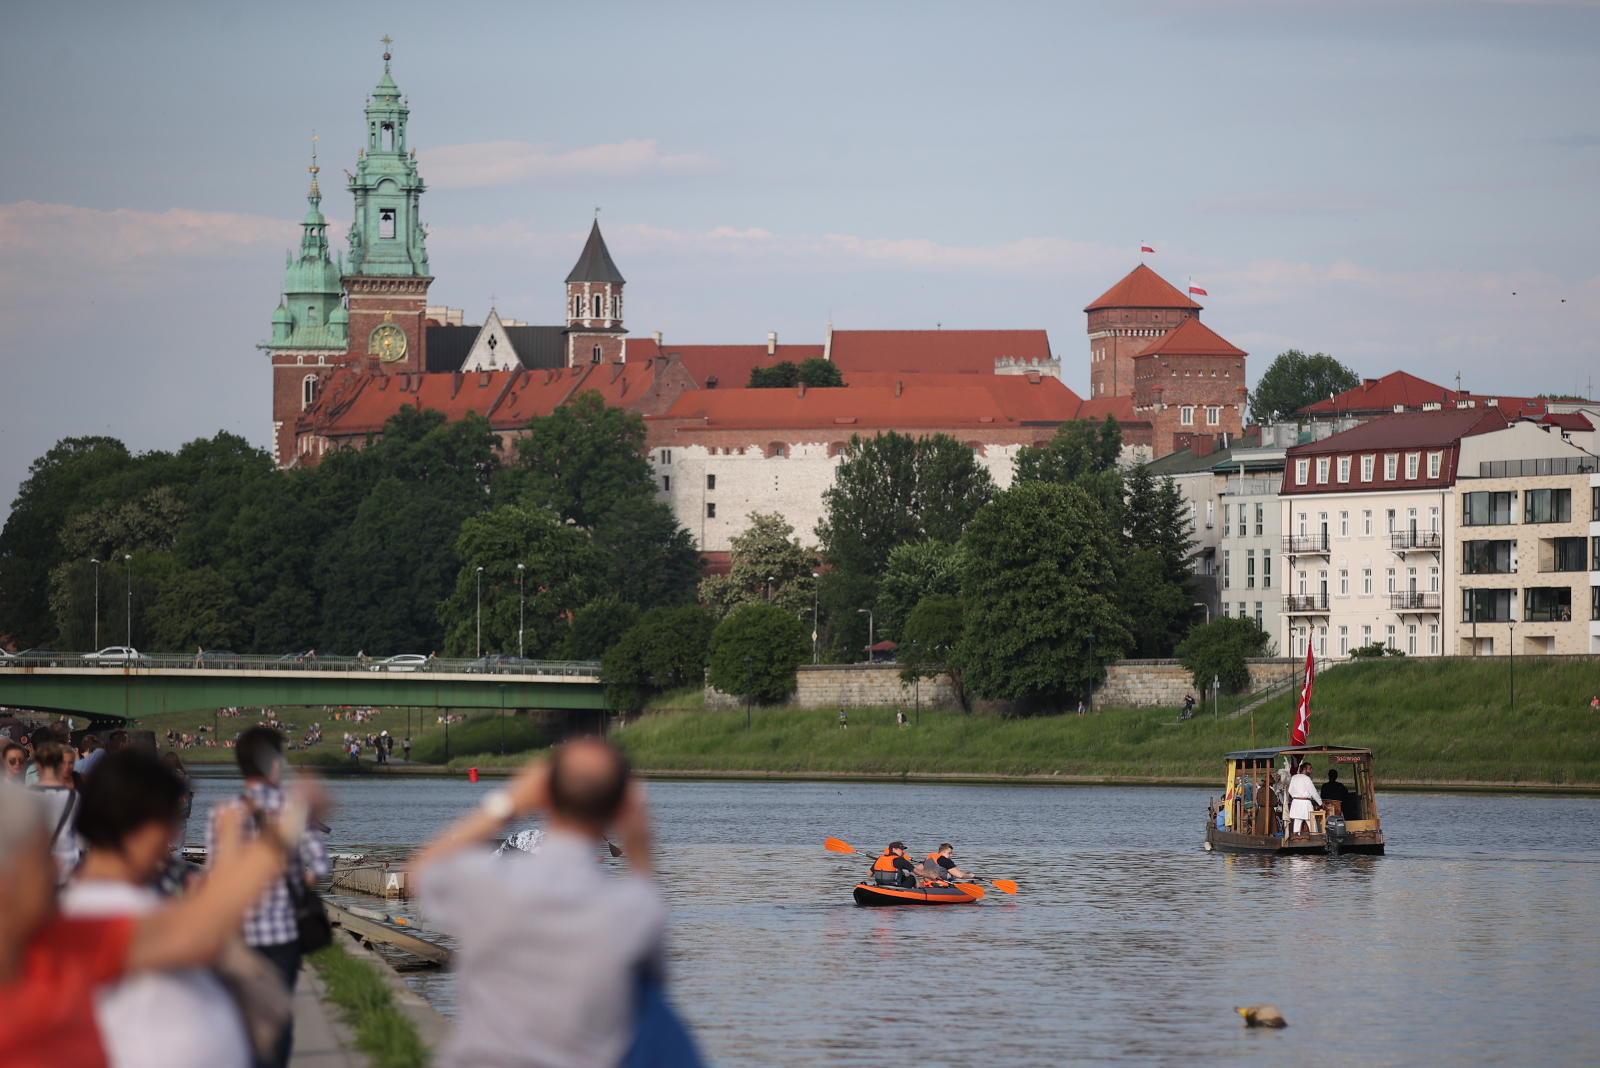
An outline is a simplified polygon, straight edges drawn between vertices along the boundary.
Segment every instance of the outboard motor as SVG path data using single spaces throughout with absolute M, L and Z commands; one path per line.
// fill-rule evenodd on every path
M 1326 820 L 1325 846 L 1327 853 L 1331 856 L 1340 855 L 1342 848 L 1343 842 L 1348 833 L 1345 818 L 1341 815 L 1329 815 Z

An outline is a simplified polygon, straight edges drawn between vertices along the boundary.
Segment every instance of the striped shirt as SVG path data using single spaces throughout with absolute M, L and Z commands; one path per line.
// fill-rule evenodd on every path
M 293 904 L 285 879 L 278 879 L 245 914 L 243 925 L 244 941 L 251 946 L 276 946 L 297 941 L 299 936 Z M 299 867 L 305 873 L 319 879 L 327 878 L 332 869 L 322 833 L 308 827 L 302 836 L 298 852 Z M 284 793 L 279 787 L 263 782 L 247 784 L 242 798 L 250 807 L 261 814 L 275 814 L 283 807 Z M 208 857 L 214 851 L 216 819 L 224 804 L 212 808 L 208 819 L 206 842 Z M 255 834 L 253 821 L 245 820 L 244 834 Z M 240 801 L 231 801 L 227 805 L 239 805 Z

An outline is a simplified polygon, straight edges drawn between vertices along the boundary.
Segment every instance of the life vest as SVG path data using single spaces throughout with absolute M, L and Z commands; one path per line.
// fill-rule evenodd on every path
M 894 862 L 897 858 L 895 855 L 886 851 L 886 852 L 875 860 L 872 869 L 874 871 L 885 871 L 892 872 L 897 870 Z
M 910 877 L 910 872 L 905 872 L 896 866 L 896 861 L 902 859 L 887 851 L 875 860 L 871 870 L 874 880 L 877 884 L 894 886 L 905 885 L 914 885 L 915 880 Z

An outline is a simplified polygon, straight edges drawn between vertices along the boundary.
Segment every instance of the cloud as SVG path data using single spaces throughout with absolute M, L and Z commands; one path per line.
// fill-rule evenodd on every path
M 511 141 L 486 142 L 428 149 L 420 153 L 420 167 L 434 188 L 468 188 L 535 184 L 542 181 L 576 178 L 660 177 L 706 174 L 719 168 L 722 161 L 710 156 L 692 153 L 664 153 L 653 139 L 631 139 L 619 143 L 598 145 L 562 151 L 552 144 Z

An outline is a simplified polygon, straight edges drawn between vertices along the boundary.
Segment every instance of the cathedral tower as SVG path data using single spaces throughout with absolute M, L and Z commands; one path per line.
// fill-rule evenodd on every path
M 1146 266 L 1141 264 L 1085 309 L 1091 350 L 1090 399 L 1135 394 L 1134 357 L 1189 318 L 1198 319 L 1202 307 Z
M 407 148 L 408 108 L 389 72 L 390 53 L 384 52 L 385 70 L 366 106 L 367 146 L 359 152 L 356 170 L 347 187 L 354 195 L 355 216 L 349 232 L 350 254 L 343 285 L 349 297 L 349 354 L 383 374 L 426 371 L 424 314 L 430 277 L 424 230 L 418 216 L 420 195 L 426 190 L 416 167 L 415 151 Z
M 286 465 L 292 457 L 296 418 L 314 400 L 322 379 L 343 359 L 349 345 L 349 315 L 342 303 L 341 266 L 330 259 L 326 220 L 320 211 L 321 196 L 317 176 L 320 170 L 313 151 L 308 199 L 309 209 L 302 222 L 302 236 L 299 251 L 288 253 L 282 301 L 272 317 L 272 338 L 265 346 L 271 356 L 273 372 L 273 449 L 276 463 Z
M 625 331 L 623 324 L 623 289 L 625 282 L 609 254 L 596 219 L 580 258 L 566 280 L 567 300 L 567 366 L 575 366 L 586 363 L 625 362 Z

